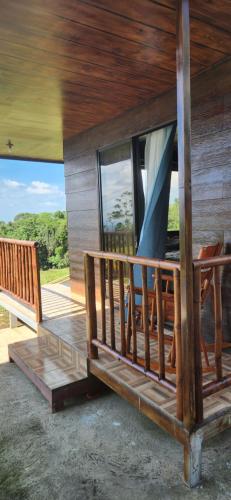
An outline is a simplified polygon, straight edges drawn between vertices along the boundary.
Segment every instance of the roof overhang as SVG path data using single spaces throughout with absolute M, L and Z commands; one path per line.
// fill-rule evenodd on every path
M 176 14 L 176 0 L 170 0 L 115 0 L 50 0 L 0 0 L 1 17 L 0 24 L 0 82 L 1 86 L 0 101 L 0 156 L 59 161 L 63 160 L 63 140 L 115 117 L 147 100 L 166 92 L 175 86 Z M 191 8 L 191 75 L 196 75 L 230 56 L 231 46 L 231 1 L 214 2 L 193 0 Z M 7 144 L 9 140 L 15 145 L 10 154 Z

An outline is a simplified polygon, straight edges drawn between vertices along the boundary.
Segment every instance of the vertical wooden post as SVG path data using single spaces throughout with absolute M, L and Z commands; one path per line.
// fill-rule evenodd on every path
M 36 319 L 37 323 L 41 322 L 42 320 L 42 306 L 41 295 L 40 274 L 39 258 L 38 253 L 38 244 L 34 244 L 36 245 L 32 247 L 32 264 L 33 274 L 34 294 L 34 298 L 36 315 Z
M 160 380 L 165 378 L 165 360 L 164 337 L 164 330 L 163 311 L 162 292 L 162 288 L 161 271 L 158 267 L 155 272 L 156 295 L 157 315 L 157 321 L 158 343 L 159 366 L 159 376 Z
M 202 422 L 203 418 L 203 407 L 202 384 L 202 372 L 201 349 L 201 287 L 201 268 L 194 268 L 194 324 L 195 356 L 195 377 L 196 409 L 196 422 L 198 423 Z
M 185 426 L 189 430 L 193 428 L 195 421 L 195 372 L 194 349 L 193 301 L 193 278 L 192 255 L 192 211 L 191 188 L 191 109 L 190 86 L 190 37 L 189 14 L 189 0 L 178 0 L 177 17 L 177 46 L 176 50 L 177 66 L 177 110 L 178 132 L 178 149 L 179 183 L 180 221 L 181 281 L 181 326 L 182 344 L 183 376 L 183 418 Z
M 177 402 L 176 400 L 177 410 L 177 418 L 182 421 L 183 419 L 183 403 L 182 388 L 183 384 L 182 367 L 182 354 L 181 331 L 181 314 L 180 303 L 181 305 L 180 296 L 180 274 L 179 270 L 175 269 L 174 272 L 174 332 L 176 355 L 176 388 L 177 392 L 176 394 Z
M 114 261 L 110 260 L 108 260 L 108 283 L 109 299 L 110 319 L 110 331 L 111 347 L 114 351 L 116 347 L 115 328 L 115 323 L 114 304 L 114 300 L 113 279 L 113 265 Z
M 100 279 L 100 287 L 101 307 L 101 319 L 102 325 L 101 323 L 102 331 L 102 341 L 105 345 L 106 341 L 106 319 L 105 298 L 105 260 L 103 259 L 99 259 Z
M 142 266 L 142 304 L 143 326 L 144 332 L 145 354 L 145 370 L 150 370 L 150 348 L 149 327 L 149 306 L 148 302 L 147 283 L 147 268 L 146 266 Z
M 130 305 L 131 321 L 132 341 L 132 359 L 133 363 L 137 363 L 137 338 L 136 327 L 135 306 L 135 300 L 134 285 L 133 264 L 129 263 L 129 271 L 130 291 Z
M 120 322 L 120 329 L 121 349 L 121 354 L 126 357 L 126 345 L 125 324 L 125 313 L 124 292 L 124 267 L 123 262 L 119 261 L 119 302 Z
M 92 344 L 92 340 L 97 338 L 97 319 L 96 308 L 95 285 L 95 279 L 94 258 L 85 253 L 84 261 L 85 271 L 86 295 L 86 305 L 87 327 L 87 337 L 88 351 L 88 355 L 90 359 L 98 359 L 98 348 Z
M 214 268 L 214 300 L 215 322 L 215 353 L 216 375 L 218 381 L 222 379 L 222 321 L 222 309 L 221 286 L 221 276 L 220 267 L 218 266 Z

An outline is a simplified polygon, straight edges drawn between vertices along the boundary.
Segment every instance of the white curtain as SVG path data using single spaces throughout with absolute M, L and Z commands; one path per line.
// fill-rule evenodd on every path
M 140 236 L 139 246 L 137 251 L 137 255 L 153 258 L 164 258 L 167 232 L 170 185 L 171 163 L 172 159 L 174 138 L 176 129 L 176 125 L 171 125 L 158 130 L 148 135 L 146 140 L 145 155 L 146 187 L 144 185 L 145 191 L 145 205 L 144 218 Z M 141 286 L 141 274 L 139 266 L 134 266 L 134 280 L 136 286 Z M 151 287 L 153 282 L 153 270 L 148 270 L 148 286 Z
M 159 170 L 164 153 L 166 149 L 169 138 L 173 127 L 172 125 L 155 131 L 147 135 L 145 147 L 145 153 L 144 157 L 145 163 L 145 169 L 142 174 L 144 192 L 145 204 L 145 209 L 144 220 L 140 236 L 140 241 L 142 240 L 145 224 L 145 218 L 147 218 L 148 209 L 153 193 L 154 188 Z

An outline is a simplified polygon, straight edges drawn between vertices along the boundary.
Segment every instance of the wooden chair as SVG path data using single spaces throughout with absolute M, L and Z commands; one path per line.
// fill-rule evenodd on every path
M 173 278 L 173 274 L 162 274 L 163 289 L 162 294 L 162 302 L 164 322 L 169 322 L 174 324 L 174 301 Z M 213 269 L 212 267 L 201 270 L 201 305 L 203 309 L 207 297 L 212 289 Z M 149 309 L 150 311 L 149 321 L 150 327 L 150 337 L 157 338 L 157 334 L 155 329 L 156 319 L 156 304 L 155 281 L 154 279 L 154 290 L 148 290 Z M 223 245 L 219 241 L 217 244 L 202 247 L 199 252 L 198 259 L 204 259 L 221 255 Z M 168 360 L 173 369 L 175 366 L 175 341 L 174 330 L 172 335 L 165 335 L 165 343 L 171 343 L 171 349 L 169 353 Z M 127 332 L 127 351 L 130 352 L 131 336 L 131 309 L 129 287 L 128 288 L 128 309 Z M 142 307 L 141 305 L 136 305 L 135 310 L 137 331 L 142 332 L 143 328 Z M 209 368 L 209 363 L 207 347 L 203 338 L 201 338 L 201 349 L 204 354 L 206 366 Z M 142 296 L 142 288 L 134 287 L 134 294 Z

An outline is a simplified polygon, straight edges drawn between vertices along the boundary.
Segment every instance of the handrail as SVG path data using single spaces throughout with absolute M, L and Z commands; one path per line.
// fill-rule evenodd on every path
M 195 268 L 200 268 L 213 267 L 231 264 L 231 255 L 224 255 L 220 256 L 214 257 L 209 257 L 205 259 L 195 259 L 193 262 L 194 269 Z
M 40 284 L 40 275 L 38 251 L 38 243 L 33 241 L 15 240 L 14 239 L 0 238 L 0 290 L 4 291 L 15 297 L 16 299 L 30 307 L 35 311 L 37 323 L 41 322 L 42 318 L 41 287 Z
M 160 259 L 155 259 L 138 256 L 129 256 L 122 254 L 115 253 L 111 252 L 84 250 L 83 253 L 84 255 L 88 255 L 94 258 L 113 260 L 121 261 L 128 264 L 133 264 L 144 265 L 144 266 L 173 271 L 175 269 L 180 270 L 180 263 L 175 261 L 168 260 L 168 261 Z
M 19 240 L 15 239 L 5 238 L 0 238 L 0 244 L 1 242 L 5 243 L 16 244 L 21 246 L 34 247 L 38 247 L 39 245 L 40 244 L 36 241 Z
M 212 270 L 213 283 L 210 284 L 210 289 L 213 293 L 213 298 L 214 330 L 214 345 L 213 343 L 215 371 L 214 372 L 215 378 L 203 385 L 201 366 L 197 367 L 197 377 L 200 378 L 199 385 L 200 383 L 203 398 L 207 397 L 217 392 L 222 389 L 231 385 L 231 373 L 227 373 L 227 367 L 226 372 L 222 362 L 223 354 L 223 350 L 227 343 L 224 343 L 223 334 L 223 330 L 222 315 L 223 311 L 222 296 L 222 291 L 221 268 L 225 269 L 226 266 L 231 264 L 231 255 L 221 255 L 223 256 L 209 257 L 205 259 L 198 259 L 193 261 L 194 277 L 194 325 L 197 337 L 201 337 L 201 314 L 202 302 L 201 287 L 203 270 L 208 268 Z M 231 347 L 231 343 L 229 343 L 229 347 Z

